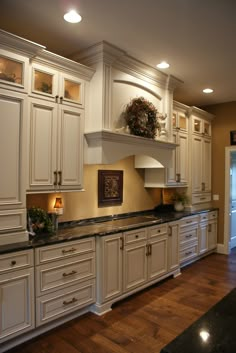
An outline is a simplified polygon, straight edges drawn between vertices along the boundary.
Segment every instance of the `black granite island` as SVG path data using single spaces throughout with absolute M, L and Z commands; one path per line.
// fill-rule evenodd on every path
M 162 349 L 160 353 L 236 353 L 236 289 L 234 289 L 188 328 Z

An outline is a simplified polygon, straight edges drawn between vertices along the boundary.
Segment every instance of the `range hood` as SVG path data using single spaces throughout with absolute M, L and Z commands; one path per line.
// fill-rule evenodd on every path
M 158 161 L 164 166 L 169 166 L 172 158 L 173 151 L 177 145 L 172 142 L 172 120 L 173 90 L 182 82 L 174 77 L 166 74 L 132 57 L 122 50 L 109 43 L 103 41 L 83 51 L 73 55 L 72 59 L 95 69 L 95 72 L 89 84 L 89 100 L 86 104 L 85 127 L 85 164 L 112 164 L 122 159 L 132 155 L 146 155 L 151 157 Z M 159 113 L 167 115 L 166 129 L 167 133 L 167 140 L 160 139 L 156 140 L 137 136 L 126 133 L 126 124 L 123 117 L 123 112 L 126 105 L 134 98 L 139 96 L 143 97 L 154 104 Z
M 150 139 L 132 135 L 113 132 L 105 130 L 100 131 L 85 133 L 87 147 L 85 153 L 85 163 L 92 164 L 112 164 L 122 159 L 131 155 L 146 155 L 151 157 L 160 162 L 165 167 L 169 167 L 171 162 L 172 155 L 172 151 L 176 148 L 176 144 L 164 141 Z

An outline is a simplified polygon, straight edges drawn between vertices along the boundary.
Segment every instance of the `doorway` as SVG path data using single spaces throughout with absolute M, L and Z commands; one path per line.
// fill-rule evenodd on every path
M 225 208 L 224 219 L 224 253 L 229 254 L 232 248 L 236 247 L 236 146 L 234 147 L 230 146 L 225 148 L 225 205 L 224 210 Z

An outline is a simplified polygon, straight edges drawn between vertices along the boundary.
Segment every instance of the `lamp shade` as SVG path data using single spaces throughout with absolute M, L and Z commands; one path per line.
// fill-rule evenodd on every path
M 62 202 L 62 198 L 61 197 L 57 197 L 55 201 L 54 208 L 62 208 L 63 207 Z

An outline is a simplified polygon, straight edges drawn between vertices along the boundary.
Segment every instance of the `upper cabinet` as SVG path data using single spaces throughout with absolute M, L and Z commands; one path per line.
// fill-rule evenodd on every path
M 212 155 L 211 132 L 211 124 L 214 117 L 213 115 L 202 110 L 196 107 L 192 107 L 189 111 L 190 118 L 191 124 L 191 155 L 192 155 L 190 167 L 191 171 L 191 185 L 192 203 L 193 205 L 197 204 L 208 203 L 211 201 L 211 169 Z
M 29 64 L 31 57 L 35 55 L 41 47 L 33 43 L 21 39 L 4 31 L 0 31 L 0 40 L 1 44 L 0 55 L 0 112 L 0 139 L 1 143 L 0 154 L 0 165 L 1 165 L 0 178 L 0 245 L 15 243 L 28 240 L 28 234 L 26 230 L 26 207 L 25 186 L 26 176 L 25 172 L 26 158 L 26 138 L 28 78 Z
M 78 105 L 84 109 L 84 81 L 77 76 L 68 74 L 62 71 L 57 71 L 49 66 L 44 66 L 33 62 L 31 73 L 31 95 L 54 101 L 54 102 L 62 104 L 73 105 Z
M 30 87 L 31 87 L 29 100 L 27 144 L 28 148 L 27 181 L 27 192 L 39 192 L 65 190 L 81 190 L 83 187 L 83 172 L 84 156 L 83 141 L 86 99 L 85 92 L 88 88 L 88 82 L 93 73 L 93 70 L 64 58 L 59 58 L 51 53 L 45 52 L 32 61 L 31 68 Z

